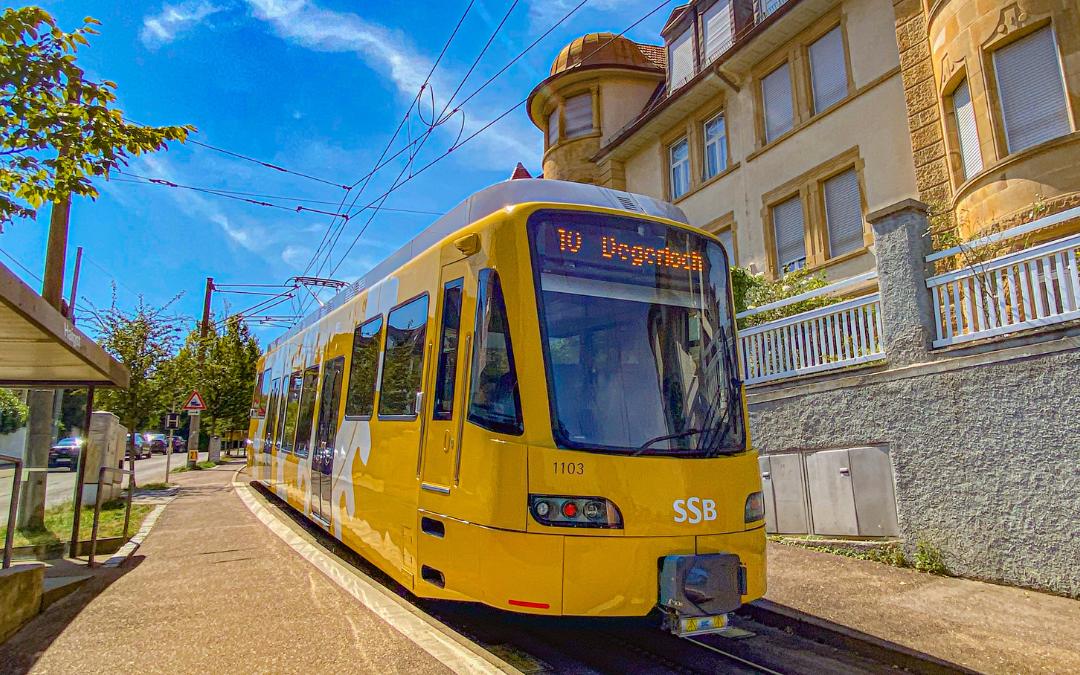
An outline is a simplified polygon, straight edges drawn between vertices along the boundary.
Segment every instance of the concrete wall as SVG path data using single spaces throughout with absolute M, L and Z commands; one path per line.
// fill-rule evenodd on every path
M 19 564 L 7 569 L 0 570 L 0 644 L 12 636 L 28 621 L 37 615 L 41 610 L 44 575 L 44 565 L 37 563 Z
M 1080 477 L 1077 473 L 1080 462 L 1080 326 L 958 349 L 931 351 L 927 317 L 929 305 L 922 275 L 926 220 L 917 210 L 907 209 L 887 215 L 876 222 L 883 319 L 888 366 L 751 389 L 749 398 L 753 444 L 765 454 L 784 451 L 887 444 L 893 465 L 900 531 L 909 557 L 920 540 L 939 548 L 950 571 L 960 575 L 1080 596 Z

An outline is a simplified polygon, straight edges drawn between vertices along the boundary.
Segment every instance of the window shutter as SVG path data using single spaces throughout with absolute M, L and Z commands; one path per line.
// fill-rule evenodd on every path
M 847 95 L 848 85 L 841 29 L 836 27 L 811 45 L 809 49 L 815 112 L 820 112 L 843 99 Z
M 564 108 L 565 136 L 571 138 L 590 133 L 593 129 L 592 100 L 591 94 L 585 94 L 566 99 Z
M 863 220 L 858 180 L 854 168 L 824 181 L 824 196 L 829 239 L 829 256 L 834 257 L 862 248 L 863 243 Z
M 719 0 L 706 10 L 703 17 L 705 41 L 705 62 L 710 61 L 733 45 L 733 24 L 730 0 Z
M 954 90 L 952 97 L 965 179 L 969 178 L 981 172 L 984 167 L 980 149 L 974 110 L 971 99 L 969 86 L 965 78 Z
M 803 210 L 800 198 L 796 196 L 773 207 L 772 213 L 777 252 L 778 271 L 781 274 L 804 266 L 806 256 L 804 240 L 804 231 Z
M 557 142 L 559 138 L 559 108 L 557 107 L 549 114 L 548 123 L 548 143 L 549 147 Z
M 1070 132 L 1070 128 L 1060 63 L 1052 28 L 1047 27 L 994 52 L 994 61 L 1009 152 L 1016 152 Z
M 770 141 L 792 128 L 793 124 L 793 109 L 791 83 L 789 65 L 785 63 L 764 78 L 762 82 L 762 95 L 765 111 L 766 142 Z
M 669 44 L 669 90 L 673 90 L 685 83 L 693 76 L 694 61 L 692 31 L 688 29 Z

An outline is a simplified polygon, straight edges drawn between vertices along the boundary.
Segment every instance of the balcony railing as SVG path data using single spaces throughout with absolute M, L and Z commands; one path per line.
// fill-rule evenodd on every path
M 742 377 L 747 385 L 833 370 L 884 359 L 885 355 L 882 333 L 880 297 L 877 292 L 752 327 L 738 332 L 738 345 L 742 366 Z M 871 272 L 775 303 L 739 313 L 740 319 L 814 298 L 829 295 L 876 278 L 876 273 Z
M 1069 236 L 930 278 L 927 282 L 935 312 L 936 348 L 1063 322 L 1080 317 L 1080 234 Z M 967 245 L 967 249 L 975 249 L 993 242 L 983 240 Z M 940 259 L 942 255 L 936 254 L 927 258 Z

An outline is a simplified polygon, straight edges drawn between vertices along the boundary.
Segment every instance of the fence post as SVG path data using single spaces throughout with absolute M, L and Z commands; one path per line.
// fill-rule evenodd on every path
M 884 350 L 891 366 L 903 366 L 933 360 L 932 352 L 934 313 L 926 285 L 927 271 L 925 258 L 931 251 L 931 243 L 928 231 L 927 205 L 913 199 L 907 199 L 867 215 L 874 232 L 882 315 Z

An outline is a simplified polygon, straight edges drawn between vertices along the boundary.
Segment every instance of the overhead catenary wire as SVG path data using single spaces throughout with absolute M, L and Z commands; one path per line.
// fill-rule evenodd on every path
M 568 20 L 586 4 L 589 0 L 581 0 L 568 11 L 544 32 L 521 50 L 493 75 L 455 106 L 453 114 L 461 110 L 463 106 L 491 84 L 559 27 Z M 477 135 L 502 119 L 526 101 L 522 101 L 469 137 L 461 141 L 460 136 L 445 154 L 435 159 L 435 162 L 444 157 L 457 147 L 463 145 Z M 657 12 L 671 2 L 668 0 L 655 8 L 643 17 L 622 31 L 619 36 L 624 34 Z M 359 234 L 350 245 L 346 252 L 339 261 L 338 266 L 334 266 L 334 273 L 355 245 L 360 236 L 367 228 L 371 221 L 362 226 Z M 334 241 L 334 248 L 348 221 L 343 221 L 338 227 L 338 231 Z M 611 42 L 612 38 L 591 52 L 590 56 L 597 51 Z M 361 193 L 356 193 L 350 206 L 351 211 Z M 385 164 L 376 165 L 376 168 L 365 177 L 369 179 L 371 175 Z M 404 152 L 409 145 L 395 153 L 394 157 L 398 156 Z M 401 184 L 409 181 L 420 172 L 415 172 Z M 417 140 L 426 141 L 426 135 Z M 420 171 L 425 171 L 428 167 L 424 166 Z M 362 208 L 361 210 L 371 207 L 369 205 Z M 401 186 L 396 184 L 393 190 Z M 413 141 L 410 145 L 417 142 Z M 378 197 L 374 202 L 378 201 Z
M 42 278 L 31 270 L 20 261 L 2 248 L 0 248 L 0 253 L 1 253 L 10 260 L 23 271 L 41 283 L 45 283 Z
M 512 106 L 468 136 L 438 155 L 429 162 L 413 172 L 404 180 L 399 183 L 395 182 L 388 190 L 373 200 L 365 207 L 374 205 L 381 200 L 385 200 L 392 193 L 448 156 L 455 150 L 463 146 L 496 124 L 528 101 L 528 96 Z M 673 0 L 666 0 L 656 6 L 617 34 L 603 42 L 582 58 L 580 62 L 587 62 L 588 58 L 645 21 L 664 7 L 670 4 Z M 372 221 L 369 219 L 359 231 L 337 264 L 331 271 L 329 276 L 333 276 Z
M 245 191 L 230 190 L 226 189 L 182 184 L 156 177 L 144 176 L 122 171 L 123 175 L 132 176 L 134 179 L 116 178 L 110 178 L 109 182 L 145 185 L 190 190 L 227 198 L 238 197 L 253 197 L 285 201 L 302 202 L 326 205 L 334 205 L 340 202 L 300 197 L 286 196 Z M 408 209 L 386 207 L 382 209 L 390 212 L 409 213 L 423 215 L 442 215 L 442 212 L 413 209 Z M 304 208 L 305 211 L 327 213 L 327 212 Z M 266 204 L 252 202 L 260 206 L 269 206 Z
M 390 139 L 384 147 L 375 163 L 377 168 L 408 121 L 413 109 L 417 105 L 430 83 L 432 77 L 459 31 L 474 4 L 474 0 L 470 0 L 461 15 L 432 65 L 419 89 L 407 108 Z M 304 275 L 308 274 L 318 259 L 336 223 L 336 218 L 331 220 L 315 252 L 304 269 Z M 349 211 L 367 187 L 376 170 L 372 170 L 357 180 L 350 186 L 350 190 L 363 183 L 350 204 Z M 347 192 L 342 198 L 338 207 L 339 211 L 343 208 L 349 193 Z M 347 223 L 349 219 L 343 218 L 341 228 Z

